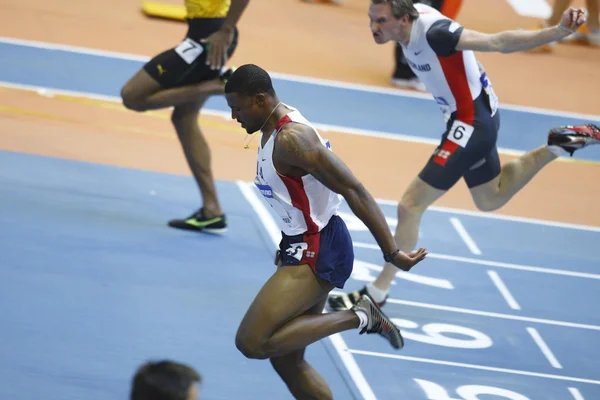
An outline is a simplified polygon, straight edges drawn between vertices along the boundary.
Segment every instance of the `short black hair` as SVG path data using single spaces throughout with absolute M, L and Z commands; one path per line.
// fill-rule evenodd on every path
M 253 64 L 245 64 L 235 70 L 228 80 L 225 86 L 225 93 L 235 93 L 247 97 L 254 96 L 260 93 L 267 93 L 271 95 L 275 95 L 275 93 L 270 76 L 265 70 Z
M 201 382 L 201 376 L 192 368 L 187 365 L 167 360 L 163 360 L 156 362 L 148 362 L 142 365 L 136 372 L 133 379 L 130 397 L 131 400 L 187 400 L 190 387 L 197 382 Z

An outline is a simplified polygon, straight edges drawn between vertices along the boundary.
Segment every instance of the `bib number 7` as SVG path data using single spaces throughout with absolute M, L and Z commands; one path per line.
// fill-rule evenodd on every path
M 175 51 L 187 64 L 191 64 L 203 53 L 204 49 L 202 45 L 189 38 L 185 38 L 175 49 Z

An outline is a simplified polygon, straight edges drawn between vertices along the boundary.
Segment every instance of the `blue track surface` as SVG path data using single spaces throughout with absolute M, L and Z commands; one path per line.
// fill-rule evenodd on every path
M 281 99 L 298 108 L 312 122 L 366 130 L 388 132 L 438 140 L 444 129 L 443 119 L 438 107 L 433 100 L 379 93 L 279 79 L 274 79 L 274 85 Z M 143 65 L 142 61 L 7 43 L 0 41 L 0 51 L 4 63 L 0 71 L 0 82 L 37 86 L 108 96 L 119 96 L 122 85 Z M 498 141 L 498 147 L 527 151 L 544 144 L 548 130 L 554 126 L 591 122 L 586 120 L 502 109 L 501 114 L 501 130 Z M 224 112 L 230 112 L 223 98 L 218 96 L 209 99 L 205 107 Z M 575 158 L 589 160 L 600 161 L 600 153 L 591 148 L 576 152 Z
M 0 151 L 0 318 L 3 333 L 0 342 L 0 373 L 9 384 L 0 385 L 0 399 L 54 398 L 59 399 L 126 399 L 131 374 L 140 363 L 150 358 L 172 358 L 195 365 L 205 377 L 202 399 L 285 399 L 290 394 L 266 361 L 247 361 L 234 347 L 234 334 L 247 306 L 272 272 L 273 236 L 237 184 L 219 181 L 218 192 L 232 226 L 225 236 L 200 235 L 168 229 L 164 222 L 173 217 L 186 215 L 198 205 L 197 192 L 191 178 Z M 330 384 L 336 398 L 464 400 L 509 399 L 513 400 L 600 399 L 600 312 L 600 258 L 595 247 L 600 241 L 600 229 L 578 229 L 430 210 L 424 215 L 420 243 L 431 251 L 430 257 L 408 275 L 398 275 L 385 311 L 401 326 L 407 342 L 403 351 L 394 351 L 380 338 L 347 332 L 309 347 L 307 357 Z M 280 96 L 315 122 L 437 139 L 442 126 L 441 116 L 433 101 L 277 79 L 275 84 Z M 123 82 L 142 65 L 140 61 L 0 42 L 3 64 L 0 81 L 117 97 Z M 543 143 L 548 127 L 583 121 L 503 109 L 499 146 L 524 151 Z M 356 289 L 374 278 L 381 267 L 381 255 L 372 237 L 344 205 L 344 216 L 355 242 L 357 263 L 345 290 Z M 449 218 L 458 218 L 482 254 L 473 253 L 454 228 Z M 511 306 L 492 277 L 500 278 L 517 304 Z M 600 152 L 587 149 L 578 153 L 577 158 L 600 161 Z M 223 99 L 210 99 L 209 108 L 228 112 Z M 395 218 L 395 206 L 381 205 L 389 219 Z M 534 336 L 539 335 L 548 350 L 535 343 Z
M 185 215 L 196 206 L 197 193 L 190 178 L 0 151 L 0 227 L 0 255 L 0 309 L 4 338 L 0 343 L 0 372 L 11 385 L 0 385 L 0 398 L 23 399 L 53 394 L 58 398 L 124 399 L 133 369 L 147 358 L 171 357 L 198 366 L 207 380 L 203 392 L 206 399 L 288 399 L 287 391 L 267 362 L 246 360 L 236 351 L 233 340 L 237 326 L 250 301 L 273 270 L 271 263 L 273 244 L 263 224 L 236 184 L 219 182 L 218 189 L 232 226 L 225 236 L 199 235 L 165 228 L 165 221 L 177 214 Z M 446 399 L 426 396 L 436 384 L 458 399 L 454 389 L 488 391 L 509 390 L 527 397 L 484 397 L 516 399 L 571 399 L 568 388 L 575 388 L 587 399 L 600 398 L 600 319 L 595 308 L 600 298 L 600 259 L 592 245 L 600 240 L 600 232 L 562 228 L 430 211 L 424 215 L 421 241 L 433 254 L 409 275 L 433 278 L 450 286 L 438 287 L 398 278 L 385 311 L 402 327 L 407 343 L 403 351 L 394 351 L 380 338 L 345 331 L 342 336 L 376 398 Z M 309 347 L 308 358 L 326 378 L 338 399 L 361 398 L 361 393 L 329 339 Z M 364 247 L 376 243 L 354 218 L 345 215 L 357 247 L 355 271 L 345 290 L 357 288 L 380 267 L 380 251 Z M 473 255 L 451 225 L 449 217 L 458 217 L 481 249 L 481 256 Z M 486 271 L 496 271 L 522 309 L 511 310 Z M 562 367 L 552 367 L 526 328 L 535 328 Z M 383 205 L 386 216 L 393 217 L 395 208 Z M 547 269 L 543 272 L 518 269 L 530 266 Z M 569 250 L 557 249 L 568 239 Z M 485 262 L 505 262 L 496 267 Z

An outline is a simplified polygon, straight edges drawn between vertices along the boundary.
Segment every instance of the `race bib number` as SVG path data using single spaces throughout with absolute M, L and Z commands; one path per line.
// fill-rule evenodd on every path
M 185 38 L 175 49 L 175 52 L 188 64 L 192 64 L 203 52 L 204 50 L 201 44 L 198 43 L 189 38 Z
M 455 120 L 448 134 L 447 139 L 451 141 L 464 148 L 465 148 L 474 130 L 473 126 L 467 124 L 458 120 Z

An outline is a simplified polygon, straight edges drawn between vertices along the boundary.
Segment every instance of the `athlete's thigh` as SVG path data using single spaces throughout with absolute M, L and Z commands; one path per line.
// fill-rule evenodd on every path
M 495 149 L 500 120 L 498 112 L 492 117 L 487 95 L 483 92 L 474 102 L 474 118 L 468 123 L 453 118 L 448 122 L 446 131 L 443 135 L 441 143 L 436 149 L 426 165 L 419 175 L 422 180 L 434 187 L 441 190 L 449 190 L 462 177 L 467 175 L 483 161 Z
M 154 57 L 143 66 L 143 70 L 155 80 L 164 89 L 181 86 L 180 82 L 189 76 L 195 70 L 201 67 L 199 63 L 201 56 L 204 51 L 203 45 L 189 38 L 185 38 L 180 44 L 159 54 Z
M 401 202 L 404 207 L 411 208 L 426 208 L 432 204 L 446 192 L 446 190 L 441 190 L 434 187 L 419 177 L 417 175 L 411 182 L 405 191 L 402 196 Z
M 304 356 L 306 348 L 303 348 L 281 356 L 272 358 L 271 361 L 273 364 L 279 367 L 294 366 L 304 359 Z M 317 315 L 322 314 L 327 300 L 326 296 L 324 298 L 304 313 L 303 315 Z
M 299 265 L 286 265 L 279 267 L 261 289 L 250 306 L 243 319 L 238 330 L 238 334 L 252 336 L 256 338 L 268 338 L 280 327 L 292 319 L 307 312 L 324 300 L 333 286 L 315 275 L 310 266 L 306 264 Z
M 476 193 L 487 186 L 497 188 L 497 181 L 499 178 L 501 170 L 501 165 L 497 148 L 495 145 L 490 152 L 475 163 L 464 175 L 465 182 L 472 193 Z
M 201 19 L 197 19 L 190 22 L 190 30 L 184 40 L 174 47 L 163 52 L 155 56 L 143 66 L 144 70 L 165 89 L 199 83 L 216 79 L 220 76 L 221 71 L 212 69 L 206 62 L 206 58 L 208 50 L 205 44 L 201 43 L 201 40 L 210 35 L 218 26 L 211 26 L 201 29 L 202 24 L 209 24 Z M 234 32 L 234 39 L 227 53 L 230 58 L 237 46 L 238 33 L 237 28 Z
M 141 68 L 126 82 L 121 91 L 121 96 L 125 99 L 132 100 L 145 98 L 162 89 L 161 84 L 150 74 L 149 74 L 145 68 Z
M 419 188 L 427 195 L 428 187 L 438 191 L 445 192 L 454 186 L 462 177 L 466 170 L 467 161 L 465 158 L 465 150 L 447 138 L 448 132 L 443 135 L 440 145 L 435 150 L 422 169 L 419 173 L 417 178 L 411 184 L 406 192 L 417 192 Z
M 474 159 L 468 170 L 464 175 L 465 182 L 470 190 L 475 201 L 477 202 L 477 198 L 480 194 L 487 198 L 488 192 L 497 190 L 497 185 L 501 171 L 501 164 L 496 143 L 497 134 L 500 128 L 500 113 L 498 111 L 492 118 L 485 131 L 490 136 L 489 144 L 490 150 L 474 153 L 479 156 Z M 482 149 L 486 148 L 484 143 Z

